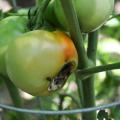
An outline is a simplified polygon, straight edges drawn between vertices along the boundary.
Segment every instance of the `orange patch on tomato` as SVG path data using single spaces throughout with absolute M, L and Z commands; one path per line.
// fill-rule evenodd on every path
M 66 61 L 71 59 L 72 58 L 76 55 L 76 49 L 72 41 L 68 35 L 62 32 L 58 31 L 55 32 L 55 33 L 59 39 L 60 40 L 60 44 L 62 44 L 64 51 L 65 55 L 65 59 Z

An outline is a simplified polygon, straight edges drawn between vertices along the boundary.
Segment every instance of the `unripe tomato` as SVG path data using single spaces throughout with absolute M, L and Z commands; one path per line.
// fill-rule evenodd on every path
M 44 17 L 46 20 L 54 26 L 56 27 L 60 27 L 61 28 L 62 27 L 57 18 L 56 17 L 54 9 L 54 2 L 55 1 L 51 0 L 47 8 L 46 9 Z
M 60 88 L 63 86 L 66 80 L 70 74 L 72 72 L 76 69 L 78 62 L 78 58 L 76 50 L 74 45 L 70 38 L 64 33 L 62 32 L 57 31 L 53 32 L 49 32 L 44 30 L 36 30 L 34 31 L 28 32 L 17 38 L 9 44 L 8 49 L 6 53 L 6 61 L 7 71 L 8 75 L 15 85 L 17 86 L 26 92 L 32 95 L 38 96 L 47 95 Z
M 104 24 L 104 23 L 109 17 L 112 13 L 114 6 L 114 0 L 73 0 L 73 4 L 76 10 L 76 11 L 78 18 L 82 33 L 83 32 L 88 32 L 93 31 L 97 29 Z M 61 5 L 60 0 L 54 0 L 55 4 L 54 2 L 54 9 L 59 22 L 60 22 L 60 23 L 65 29 L 69 28 L 67 26 L 67 22 L 63 9 Z
M 8 43 L 16 37 L 19 36 L 25 32 L 25 27 L 27 23 L 27 21 L 26 17 L 16 16 L 12 16 L 5 18 L 0 21 L 0 73 L 2 74 L 6 74 L 5 62 L 4 58 L 5 60 L 4 55 L 5 57 L 5 52 L 7 48 Z

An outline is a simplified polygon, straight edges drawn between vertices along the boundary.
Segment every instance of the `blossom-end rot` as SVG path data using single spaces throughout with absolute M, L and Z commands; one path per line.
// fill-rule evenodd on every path
M 77 68 L 78 62 L 78 57 L 76 49 L 72 41 L 68 35 L 62 32 L 58 31 L 50 32 L 43 30 L 36 30 L 34 31 L 28 32 L 18 37 L 9 44 L 8 47 L 6 54 L 6 63 L 7 71 L 8 75 L 14 84 L 21 89 L 26 92 L 32 95 L 37 96 L 42 96 L 49 95 L 55 91 L 63 87 L 71 73 Z

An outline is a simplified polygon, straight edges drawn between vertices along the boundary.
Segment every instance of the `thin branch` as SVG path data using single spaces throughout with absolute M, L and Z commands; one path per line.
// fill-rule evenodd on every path
M 84 103 L 83 107 L 91 107 L 95 106 L 95 99 L 94 84 L 94 76 L 91 76 L 87 78 L 82 81 L 83 89 Z M 98 31 L 94 31 L 96 32 L 92 32 L 88 34 L 88 43 L 87 54 L 88 58 L 92 61 L 93 65 L 92 66 L 94 65 L 95 67 L 96 61 L 97 46 L 98 42 Z M 96 120 L 96 112 L 88 112 L 90 113 L 86 113 L 82 114 L 82 116 L 83 120 Z
M 86 76 L 91 75 L 96 73 L 103 72 L 107 71 L 112 70 L 120 69 L 120 62 L 115 63 L 111 64 L 110 64 L 98 66 L 94 67 L 81 70 L 78 70 L 76 71 L 80 77 L 81 75 L 84 76 L 82 75 Z
M 70 97 L 75 104 L 79 107 L 80 107 L 80 105 L 78 101 L 77 101 L 73 95 L 69 94 L 60 94 L 65 97 Z

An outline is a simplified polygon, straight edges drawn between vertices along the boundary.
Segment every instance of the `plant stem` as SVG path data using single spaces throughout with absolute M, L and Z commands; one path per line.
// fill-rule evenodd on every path
M 19 107 L 22 108 L 23 104 L 22 106 L 22 101 L 20 96 L 19 93 L 18 89 L 16 88 L 9 78 L 2 75 L 0 75 L 0 77 L 4 80 L 7 87 L 10 95 L 13 103 L 15 107 Z M 23 113 L 17 112 L 17 116 L 18 120 L 27 120 L 27 116 Z
M 88 40 L 88 47 L 87 52 L 88 58 L 92 60 L 94 63 L 95 65 L 96 63 L 96 55 L 97 51 L 98 37 L 98 31 L 93 32 L 89 33 Z
M 68 23 L 68 28 L 70 32 L 71 36 L 72 39 L 76 47 L 78 54 L 78 68 L 81 69 L 88 67 L 88 60 L 85 50 L 83 42 L 83 38 L 80 28 L 79 23 L 76 12 L 73 6 L 72 1 L 73 0 L 61 0 L 61 2 L 66 18 L 66 19 Z M 81 97 L 80 99 L 80 103 L 82 106 L 83 102 L 82 85 L 80 81 L 80 77 L 79 79 L 77 75 L 76 78 L 78 89 L 79 96 Z
M 88 78 L 83 81 L 82 82 L 83 87 L 84 101 L 84 105 L 85 109 L 87 107 L 91 107 L 95 106 L 95 100 L 94 85 L 94 76 L 92 76 Z M 88 58 L 92 60 L 95 65 L 96 61 L 96 54 L 97 50 L 98 36 L 98 32 L 96 31 L 91 33 L 90 32 L 88 39 L 88 47 L 87 52 Z M 88 113 L 83 113 L 83 117 L 82 115 L 83 120 L 96 120 L 96 112 L 90 112 Z
M 83 97 L 83 90 L 82 81 L 80 79 L 81 76 L 80 75 L 76 73 L 75 76 L 75 78 L 78 90 L 78 94 L 80 99 L 80 107 L 83 107 L 84 102 Z M 84 77 L 85 76 L 81 77 L 84 78 Z
M 63 108 L 63 104 L 65 96 L 64 96 L 60 94 L 59 97 L 59 101 L 60 99 L 59 103 L 58 110 L 62 110 Z M 62 116 L 63 115 L 59 115 L 58 118 L 58 120 L 61 120 Z
M 120 69 L 120 62 L 115 63 L 111 64 L 110 64 L 98 66 L 94 67 L 81 70 L 78 70 L 77 72 L 79 76 L 88 76 L 99 72 L 110 71 L 108 70 Z
M 67 93 L 63 94 L 59 94 L 62 95 L 64 97 L 68 97 L 72 99 L 72 100 L 76 105 L 80 107 L 80 105 L 76 98 L 72 95 L 70 94 L 65 94 Z
M 43 109 L 42 102 L 40 101 L 42 101 L 41 97 L 36 97 L 36 100 L 37 106 L 39 109 Z M 46 120 L 46 116 L 41 114 L 38 118 L 40 120 Z

